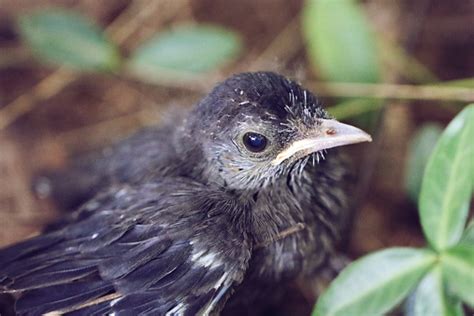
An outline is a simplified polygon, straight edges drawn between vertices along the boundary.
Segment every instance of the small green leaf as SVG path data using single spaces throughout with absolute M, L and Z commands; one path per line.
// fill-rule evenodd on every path
M 408 152 L 409 153 L 405 175 L 405 188 L 410 198 L 416 203 L 418 200 L 425 168 L 429 158 L 443 130 L 439 124 L 428 123 L 422 126 L 416 133 L 411 142 Z
M 20 32 L 23 38 L 38 56 L 48 62 L 67 65 L 82 70 L 115 70 L 119 67 L 120 61 L 120 57 L 117 48 L 107 40 L 100 29 L 94 24 L 86 18 L 74 12 L 58 9 L 50 9 L 36 12 L 32 14 L 21 16 L 18 23 Z
M 421 189 L 419 205 L 421 221 L 424 233 L 432 247 L 438 250 L 442 250 L 457 243 L 461 237 L 465 225 L 472 193 L 474 166 L 474 105 L 469 105 L 452 121 L 443 133 L 430 158 L 426 167 Z
M 352 0 L 307 0 L 303 13 L 303 30 L 309 53 L 310 60 L 320 72 L 323 77 L 331 81 L 350 82 L 378 82 L 380 78 L 379 61 L 374 35 L 370 29 L 368 22 L 359 5 Z
M 401 248 L 392 248 L 374 253 L 357 260 L 344 269 L 337 278 L 333 281 L 328 289 L 320 298 L 313 313 L 314 316 L 357 315 L 380 315 L 390 310 L 404 298 L 436 260 L 435 254 L 429 250 L 425 249 Z
M 448 285 L 448 289 L 473 308 L 474 308 L 474 244 L 461 244 L 447 250 L 441 257 L 441 261 L 443 270 L 443 275 Z
M 132 72 L 145 79 L 152 80 L 159 80 L 161 76 L 166 76 L 174 74 L 199 73 L 213 70 L 237 56 L 241 48 L 241 42 L 238 36 L 234 33 L 221 27 L 208 25 L 198 25 L 196 26 L 183 26 L 167 32 L 157 35 L 137 49 L 132 56 L 129 65 Z
M 428 315 L 433 316 L 464 316 L 461 304 L 460 302 L 446 295 L 444 287 L 441 268 L 437 265 L 424 277 L 413 293 L 412 293 L 407 301 L 406 308 L 406 316 L 424 316 Z

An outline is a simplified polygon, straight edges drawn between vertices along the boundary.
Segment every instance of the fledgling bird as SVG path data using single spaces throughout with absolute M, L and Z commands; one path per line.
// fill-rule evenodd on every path
M 217 314 L 253 300 L 297 278 L 313 275 L 324 264 L 347 225 L 350 214 L 346 181 L 347 171 L 334 147 L 371 140 L 370 136 L 359 129 L 339 122 L 331 118 L 312 94 L 293 81 L 271 72 L 258 72 L 234 75 L 218 85 L 181 120 L 162 128 L 144 131 L 120 144 L 91 166 L 93 196 L 68 218 L 47 233 L 0 250 L 0 292 L 13 293 L 17 299 L 15 308 L 18 315 L 37 315 L 52 312 L 74 315 L 200 315 Z

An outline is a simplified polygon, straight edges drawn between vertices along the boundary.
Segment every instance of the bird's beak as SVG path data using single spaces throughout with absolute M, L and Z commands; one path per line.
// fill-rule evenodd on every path
M 309 154 L 326 149 L 352 144 L 363 142 L 371 142 L 372 140 L 371 136 L 362 130 L 353 126 L 329 119 L 321 119 L 321 124 L 319 124 L 312 130 L 305 133 L 306 137 L 295 141 L 278 154 L 276 158 L 272 162 L 273 165 L 278 165 L 287 159 L 294 156 L 303 157 Z

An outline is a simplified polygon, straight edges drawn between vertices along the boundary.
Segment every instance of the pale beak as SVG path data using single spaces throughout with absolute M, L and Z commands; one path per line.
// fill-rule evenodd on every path
M 303 157 L 312 153 L 326 149 L 352 144 L 363 142 L 371 142 L 372 140 L 371 136 L 367 133 L 356 127 L 333 120 L 329 119 L 320 119 L 322 123 L 317 125 L 313 130 L 306 133 L 306 137 L 295 141 L 277 155 L 277 156 L 271 163 L 274 165 L 278 165 L 287 159 L 294 156 Z

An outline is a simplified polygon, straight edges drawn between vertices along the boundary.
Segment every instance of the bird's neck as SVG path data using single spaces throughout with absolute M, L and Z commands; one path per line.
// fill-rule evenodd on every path
M 270 184 L 266 187 L 255 189 L 251 189 L 231 190 L 230 192 L 238 201 L 246 211 L 241 220 L 245 222 L 245 226 L 249 234 L 253 238 L 255 245 L 263 245 L 269 242 L 279 239 L 282 233 L 289 229 L 301 227 L 305 225 L 306 218 L 309 210 L 303 208 L 303 205 L 309 205 L 309 194 L 300 194 L 295 195 L 294 188 L 295 186 L 299 192 L 309 191 L 308 183 L 300 182 L 299 179 L 293 179 L 288 175 L 289 178 L 283 178 Z
M 338 240 L 341 231 L 346 230 L 350 220 L 349 202 L 347 190 L 351 182 L 344 162 L 337 155 L 315 166 L 309 164 L 299 176 L 289 174 L 280 178 L 270 185 L 259 190 L 249 190 L 236 193 L 243 202 L 251 205 L 250 212 L 247 216 L 248 226 L 257 244 L 265 243 L 269 240 L 277 240 L 289 232 L 295 232 L 296 236 L 304 225 L 305 230 L 320 231 L 326 231 Z

